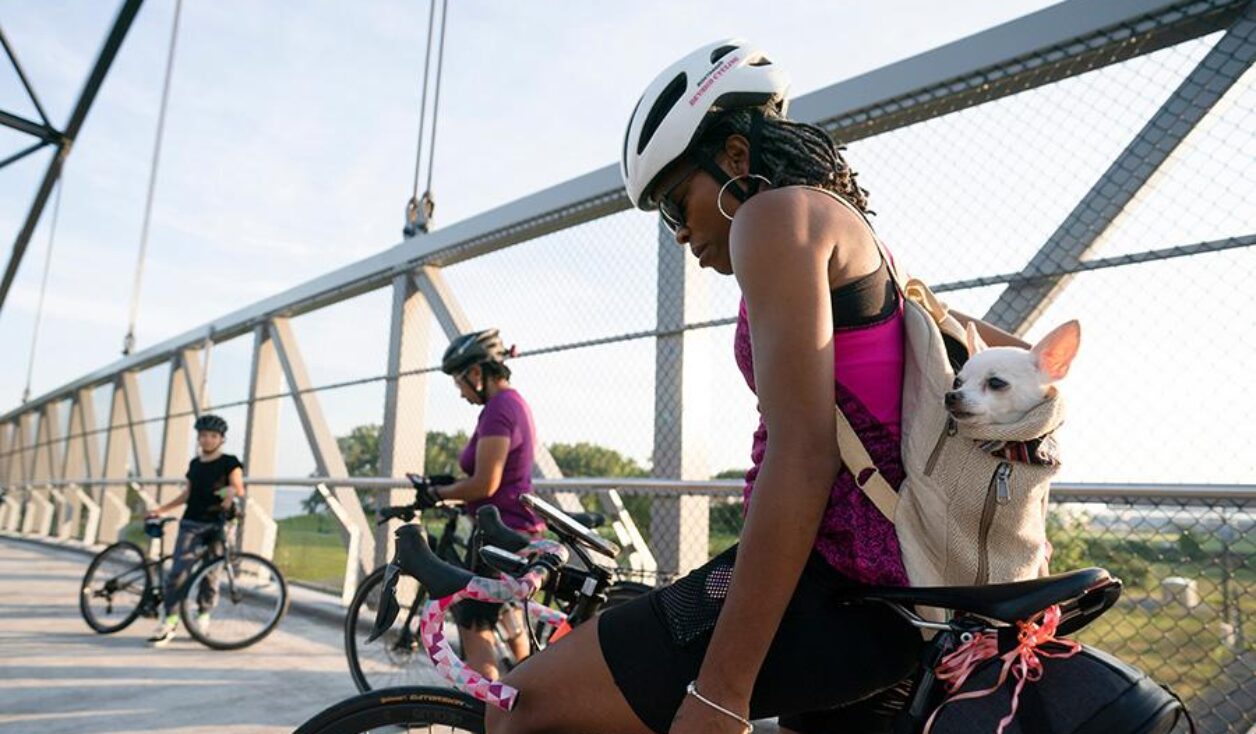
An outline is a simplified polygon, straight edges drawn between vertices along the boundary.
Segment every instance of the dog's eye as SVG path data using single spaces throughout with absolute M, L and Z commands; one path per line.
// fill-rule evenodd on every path
M 997 377 L 991 377 L 987 382 L 987 387 L 996 391 L 1005 389 L 1009 386 L 1007 382 Z
M 957 376 L 954 381 L 952 389 L 957 390 L 961 388 L 963 383 L 963 380 Z

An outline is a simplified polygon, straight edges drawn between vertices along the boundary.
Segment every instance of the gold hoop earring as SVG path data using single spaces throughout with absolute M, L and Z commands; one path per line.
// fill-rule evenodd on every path
M 722 205 L 722 198 L 728 186 L 737 181 L 744 179 L 755 179 L 763 182 L 769 187 L 773 186 L 772 182 L 763 175 L 750 173 L 730 178 L 720 189 L 717 195 L 717 208 L 724 217 L 731 222 L 734 218 L 725 211 Z

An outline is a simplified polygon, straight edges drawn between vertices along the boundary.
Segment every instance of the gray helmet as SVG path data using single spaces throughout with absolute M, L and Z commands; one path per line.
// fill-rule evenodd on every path
M 195 421 L 194 428 L 197 431 L 213 431 L 225 435 L 228 429 L 228 425 L 225 419 L 215 414 L 206 414 L 201 416 Z
M 503 345 L 497 329 L 487 329 L 482 331 L 468 333 L 456 337 L 450 344 L 443 355 L 441 368 L 444 373 L 451 375 L 460 374 L 473 365 L 489 362 L 501 363 L 513 353 Z

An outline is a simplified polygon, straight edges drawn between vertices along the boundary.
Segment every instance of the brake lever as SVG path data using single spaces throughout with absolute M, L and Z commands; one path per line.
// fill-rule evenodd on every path
M 400 567 L 393 561 L 386 567 L 383 586 L 380 596 L 380 600 L 371 635 L 367 638 L 367 643 L 373 642 L 387 632 L 391 627 L 399 614 L 400 606 L 396 599 L 396 587 L 400 574 Z

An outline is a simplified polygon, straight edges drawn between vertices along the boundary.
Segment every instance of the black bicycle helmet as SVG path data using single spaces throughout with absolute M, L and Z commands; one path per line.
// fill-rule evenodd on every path
M 444 373 L 451 375 L 458 375 L 474 365 L 490 362 L 501 363 L 510 355 L 503 343 L 496 328 L 459 335 L 450 344 L 443 355 L 441 368 Z
M 218 415 L 210 414 L 206 414 L 201 416 L 195 421 L 194 430 L 199 431 L 213 431 L 225 435 L 228 429 L 228 425 L 226 421 Z

